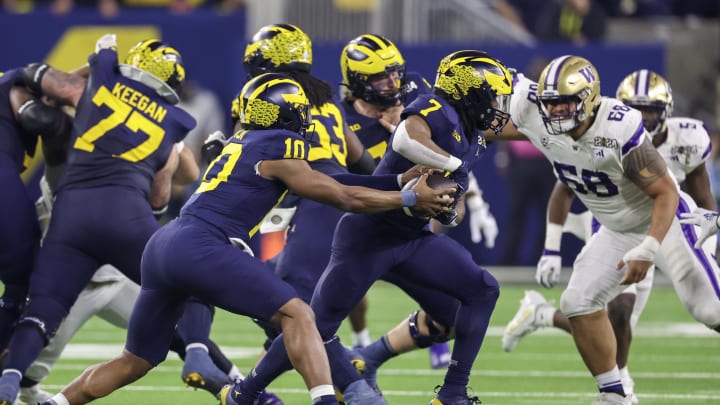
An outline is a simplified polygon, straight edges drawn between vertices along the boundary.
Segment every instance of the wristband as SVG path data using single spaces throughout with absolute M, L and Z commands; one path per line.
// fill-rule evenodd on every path
M 175 143 L 175 147 L 178 154 L 180 154 L 185 147 L 185 143 L 182 141 Z
M 553 255 L 559 256 L 561 252 L 552 250 L 544 249 L 542 253 L 542 256 Z
M 156 219 L 159 219 L 168 211 L 169 205 L 167 204 L 159 208 L 152 208 L 152 213 Z
M 23 76 L 26 85 L 34 94 L 38 95 L 42 95 L 42 88 L 41 84 L 43 76 L 45 75 L 50 67 L 48 64 L 42 63 L 32 63 L 23 69 Z
M 544 247 L 546 250 L 558 252 L 560 251 L 563 230 L 563 226 L 559 224 L 548 222 L 546 225 L 546 234 Z
M 417 195 L 414 190 L 404 190 L 406 191 L 401 191 L 402 201 L 402 206 L 405 207 L 410 207 L 415 206 L 415 205 L 417 201 Z

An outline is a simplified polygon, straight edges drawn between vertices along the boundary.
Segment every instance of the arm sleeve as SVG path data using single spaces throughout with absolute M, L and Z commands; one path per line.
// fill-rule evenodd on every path
M 393 174 L 387 175 L 375 175 L 371 176 L 346 173 L 338 173 L 330 175 L 331 177 L 340 183 L 349 186 L 361 186 L 380 190 L 391 191 L 399 191 L 397 176 Z

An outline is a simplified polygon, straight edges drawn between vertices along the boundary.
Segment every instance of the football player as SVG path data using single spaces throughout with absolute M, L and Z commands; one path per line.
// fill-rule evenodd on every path
M 35 99 L 22 85 L 22 68 L 0 73 L 0 186 L 7 197 L 2 199 L 0 211 L 0 279 L 4 286 L 4 291 L 0 299 L 0 353 L 5 349 L 13 329 L 13 325 L 24 309 L 31 271 L 40 239 L 40 230 L 34 212 L 33 204 L 21 177 L 35 154 L 39 133 L 43 133 L 48 140 L 64 132 L 67 126 L 59 110 L 47 106 Z
M 135 282 L 140 284 L 140 259 L 144 245 L 159 225 L 153 215 L 153 210 L 163 207 L 168 202 L 171 179 L 178 165 L 178 154 L 175 146 L 195 124 L 194 119 L 174 105 L 185 74 L 180 54 L 173 48 L 155 39 L 143 41 L 130 50 L 124 64 L 119 64 L 114 35 L 108 34 L 98 40 L 95 52 L 89 58 L 89 78 L 56 70 L 45 64 L 31 64 L 21 72 L 26 85 L 37 95 L 44 94 L 57 102 L 74 107 L 76 111 L 66 166 L 59 184 L 53 207 L 54 214 L 32 273 L 28 305 L 13 332 L 0 385 L 0 404 L 11 404 L 16 398 L 21 377 L 53 335 L 80 293 L 101 265 L 110 263 Z M 208 356 L 206 347 L 210 328 L 211 309 L 197 301 L 188 305 L 188 316 L 178 330 L 184 341 L 198 343 L 193 351 L 188 350 L 186 358 L 198 357 L 221 375 Z
M 378 163 L 387 149 L 388 141 L 400 120 L 400 115 L 405 105 L 411 103 L 420 94 L 431 93 L 431 85 L 417 72 L 407 71 L 404 59 L 394 43 L 381 35 L 365 34 L 348 41 L 341 54 L 340 63 L 343 79 L 341 86 L 345 89 L 342 105 L 349 124 Z M 374 370 L 393 354 L 429 345 L 431 368 L 444 368 L 449 364 L 450 356 L 448 344 L 443 342 L 420 341 L 424 338 L 415 330 L 408 328 L 407 333 L 416 333 L 413 345 L 407 348 L 393 347 L 392 351 L 382 351 L 383 355 L 370 348 L 366 350 L 358 349 L 355 356 L 364 360 L 364 375 L 374 386 Z M 492 247 L 498 232 L 497 225 L 488 205 L 482 198 L 482 193 L 471 171 L 468 188 L 465 194 L 466 209 L 468 208 L 472 242 L 479 243 L 485 235 L 485 247 Z M 385 335 L 374 344 L 383 348 L 387 347 L 380 340 L 396 341 L 403 338 Z M 402 325 L 410 327 L 407 319 L 392 330 L 393 334 L 406 334 Z M 433 232 L 443 232 L 442 224 L 432 220 Z M 412 313 L 412 317 L 425 317 L 424 311 Z M 403 289 L 402 280 L 393 280 Z
M 663 77 L 654 72 L 643 69 L 631 73 L 622 80 L 617 89 L 616 98 L 641 112 L 643 124 L 656 148 L 679 184 L 685 184 L 688 193 L 702 210 L 716 210 L 716 204 L 711 192 L 705 162 L 708 158 L 711 148 L 709 135 L 701 121 L 685 117 L 672 117 L 673 99 L 670 85 Z M 627 362 L 632 332 L 645 306 L 651 290 L 654 271 L 653 265 L 644 280 L 629 287 L 608 304 L 608 313 L 618 342 L 617 361 L 626 394 L 637 404 L 638 399 L 634 392 L 634 382 L 629 373 Z M 513 350 L 520 338 L 540 327 L 554 326 L 570 332 L 570 324 L 565 316 L 537 292 L 527 291 L 516 316 L 509 324 L 503 337 L 503 348 L 507 351 Z M 544 285 L 552 287 L 560 270 L 560 256 L 552 254 L 545 258 L 543 271 L 553 273 L 540 278 Z M 581 214 L 578 234 L 583 240 L 592 233 L 591 228 L 592 215 Z M 565 230 L 569 224 L 569 219 L 563 226 Z M 549 224 L 557 229 L 555 224 Z
M 375 163 L 354 132 L 350 130 L 338 102 L 332 99 L 332 86 L 310 74 L 313 61 L 311 38 L 297 26 L 290 24 L 271 24 L 258 30 L 246 47 L 243 64 L 249 76 L 253 77 L 265 72 L 282 72 L 291 76 L 303 86 L 311 103 L 312 124 L 308 132 L 309 146 L 308 162 L 313 169 L 327 174 L 351 172 L 361 174 L 371 174 L 375 167 Z M 276 231 L 287 228 L 285 246 L 277 258 L 273 260 L 275 272 L 284 280 L 295 287 L 301 299 L 309 303 L 313 290 L 330 257 L 329 249 L 335 227 L 344 211 L 312 200 L 302 200 L 295 197 L 286 199 L 279 210 L 273 210 L 271 215 L 289 211 L 293 213 L 283 226 L 268 226 L 260 231 Z M 364 299 L 353 311 L 349 318 L 355 335 L 368 335 L 366 340 L 370 340 L 366 325 L 365 315 L 368 303 Z M 269 339 L 265 346 L 279 333 L 276 329 L 265 327 Z M 237 120 L 239 112 L 234 104 L 233 109 L 233 119 Z
M 89 368 L 51 401 L 56 404 L 82 404 L 104 396 L 141 377 L 165 358 L 175 326 L 189 297 L 197 297 L 232 312 L 271 322 L 282 328 L 288 341 L 288 353 L 296 368 L 303 376 L 315 404 L 336 404 L 325 352 L 308 305 L 299 299 L 294 288 L 266 270 L 265 265 L 253 256 L 247 242 L 258 230 L 259 224 L 270 209 L 284 198 L 289 189 L 306 198 L 313 198 L 343 209 L 361 212 L 373 212 L 410 206 L 428 213 L 442 212 L 452 199 L 441 195 L 453 190 L 430 190 L 422 179 L 412 191 L 381 191 L 355 186 L 343 186 L 327 176 L 310 168 L 306 161 L 309 149 L 303 135 L 310 123 L 309 102 L 300 84 L 285 75 L 268 73 L 256 77 L 244 86 L 236 101 L 238 113 L 237 132 L 210 165 L 199 187 L 183 208 L 180 217 L 157 231 L 148 242 L 142 260 L 143 286 L 129 326 L 126 348 L 118 358 Z M 389 190 L 398 189 L 399 176 L 371 177 L 365 175 L 365 179 L 349 178 L 345 181 L 370 184 Z M 223 391 L 223 403 L 252 403 L 256 397 L 235 395 L 229 384 Z
M 561 264 L 548 263 L 549 259 L 558 255 L 563 224 L 574 196 L 579 197 L 601 226 L 575 260 L 571 277 L 561 299 L 561 311 L 568 317 L 576 345 L 599 388 L 598 404 L 630 404 L 623 386 L 616 358 L 617 344 L 605 306 L 630 284 L 641 282 L 654 262 L 671 279 L 679 297 L 693 317 L 713 329 L 720 327 L 720 300 L 712 285 L 717 285 L 718 269 L 709 249 L 694 249 L 697 238 L 694 228 L 680 225 L 677 217 L 695 208 L 695 202 L 685 194 L 679 194 L 677 185 L 661 155 L 654 146 L 643 121 L 643 114 L 617 99 L 601 97 L 599 73 L 588 60 L 577 56 L 567 55 L 555 59 L 544 69 L 537 84 L 526 79 L 518 81 L 510 110 L 515 128 L 527 137 L 553 164 L 558 180 L 548 210 L 548 233 L 545 251 L 538 265 L 537 281 L 550 288 L 557 281 Z M 550 319 L 555 309 L 548 309 L 541 317 Z
M 450 327 L 433 331 L 430 340 L 445 341 L 455 335 L 452 359 L 442 387 L 433 399 L 433 404 L 469 404 L 477 401 L 477 397 L 468 397 L 466 390 L 471 369 L 481 345 L 499 293 L 499 286 L 491 274 L 474 263 L 468 251 L 449 237 L 432 233 L 427 229 L 428 217 L 407 216 L 401 209 L 373 215 L 345 214 L 335 230 L 330 261 L 313 294 L 311 306 L 315 313 L 318 327 L 332 364 L 333 382 L 343 393 L 347 404 L 385 404 L 377 392 L 367 390 L 335 333 L 343 319 L 376 280 L 390 274 L 416 286 L 413 297 L 438 323 Z M 389 148 L 375 171 L 374 176 L 400 173 L 417 163 L 447 171 L 462 190 L 467 187 L 467 173 L 483 147 L 480 130 L 501 130 L 508 118 L 502 107 L 512 91 L 511 75 L 500 62 L 483 52 L 469 50 L 454 52 L 441 60 L 432 94 L 421 95 L 402 112 L 403 120 L 393 134 Z M 253 373 L 235 386 L 234 392 L 244 395 L 261 390 L 289 366 L 282 339 L 276 339 Z M 456 209 L 435 217 L 447 224 L 460 220 L 464 214 L 463 197 L 458 197 Z
M 87 286 L 83 289 L 51 340 L 29 367 L 20 383 L 19 401 L 30 404 L 45 401 L 53 396 L 38 386 L 48 375 L 69 341 L 88 319 L 95 315 L 116 326 L 127 329 L 132 308 L 140 292 L 140 286 L 110 265 L 103 265 L 95 273 Z M 40 181 L 41 196 L 35 203 L 42 232 L 46 232 L 50 217 L 55 193 L 61 175 L 64 169 L 71 135 L 71 116 L 59 113 L 46 104 L 35 106 L 30 103 L 43 103 L 38 98 L 30 97 L 17 110 L 23 113 L 36 108 L 42 111 L 42 117 L 35 117 L 31 120 L 21 120 L 21 125 L 28 131 L 48 131 L 37 126 L 39 122 L 51 123 L 65 129 L 53 137 L 43 136 L 44 175 Z M 216 395 L 229 377 L 234 381 L 242 376 L 236 366 L 231 363 L 213 342 L 209 340 L 208 349 L 213 362 L 228 376 L 217 376 L 219 381 L 215 383 L 208 382 L 201 387 Z M 183 147 L 183 142 L 175 145 L 180 149 L 178 169 L 173 175 L 173 184 L 187 184 L 197 180 L 198 170 L 191 149 Z M 171 347 L 181 358 L 185 358 L 185 343 L 175 334 Z M 184 379 L 193 374 L 192 364 L 182 373 Z M 87 77 L 86 65 L 75 72 Z M 214 392 L 212 386 L 218 387 Z

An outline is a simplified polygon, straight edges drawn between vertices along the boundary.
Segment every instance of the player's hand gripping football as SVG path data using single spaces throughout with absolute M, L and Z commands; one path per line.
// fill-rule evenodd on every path
M 411 189 L 416 193 L 416 202 L 413 208 L 414 212 L 425 214 L 430 216 L 434 216 L 440 213 L 449 211 L 454 199 L 456 192 L 456 188 L 444 188 L 432 189 L 427 183 L 429 173 L 424 173 L 419 178 L 416 184 Z

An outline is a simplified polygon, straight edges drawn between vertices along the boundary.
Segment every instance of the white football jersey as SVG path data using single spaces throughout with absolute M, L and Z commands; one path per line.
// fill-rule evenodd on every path
M 537 84 L 524 77 L 519 77 L 515 86 L 510 107 L 511 118 L 517 127 L 551 162 L 557 178 L 569 186 L 602 225 L 616 232 L 630 232 L 645 233 L 649 227 L 652 210 L 652 200 L 623 173 L 622 161 L 627 155 L 649 137 L 643 126 L 641 113 L 623 104 L 619 99 L 602 98 L 595 121 L 583 136 L 576 141 L 567 135 L 552 135 L 547 132 L 536 103 Z
M 702 121 L 690 118 L 682 117 L 672 117 L 667 120 L 667 138 L 657 149 L 664 159 L 667 164 L 669 169 L 673 174 L 679 183 L 684 182 L 687 174 L 691 172 L 708 159 L 711 149 L 711 141 L 708 133 Z

